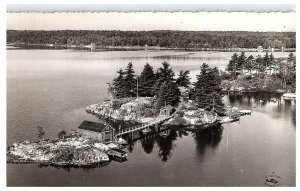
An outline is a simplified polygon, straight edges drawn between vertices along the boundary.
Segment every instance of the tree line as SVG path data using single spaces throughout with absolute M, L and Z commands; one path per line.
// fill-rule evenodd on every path
M 270 47 L 277 48 L 295 48 L 296 46 L 295 36 L 296 36 L 295 32 L 257 32 L 235 31 L 172 31 L 168 30 L 156 31 L 112 31 L 78 30 L 56 30 L 51 31 L 37 30 L 7 30 L 7 43 L 17 43 L 48 44 L 71 45 L 87 45 L 93 43 L 100 46 L 154 46 L 180 48 L 256 48 L 259 46 L 266 48 Z
M 201 67 L 201 71 L 199 75 L 197 75 L 197 80 L 192 86 L 191 84 L 189 75 L 190 71 L 180 71 L 177 78 L 175 80 L 175 74 L 169 63 L 163 62 L 161 67 L 154 73 L 153 68 L 148 63 L 144 66 L 143 70 L 139 76 L 135 74 L 132 63 L 130 62 L 125 69 L 126 70 L 120 69 L 117 72 L 118 76 L 114 78 L 112 84 L 110 84 L 109 91 L 112 94 L 113 98 L 138 97 L 138 96 L 145 97 L 155 97 L 156 99 L 155 107 L 159 109 L 167 105 L 177 106 L 180 100 L 181 92 L 178 87 L 182 87 L 189 91 L 189 98 L 196 102 L 200 108 L 208 110 L 213 110 L 219 114 L 224 113 L 221 92 L 221 80 L 219 71 L 216 67 L 211 69 L 205 62 Z

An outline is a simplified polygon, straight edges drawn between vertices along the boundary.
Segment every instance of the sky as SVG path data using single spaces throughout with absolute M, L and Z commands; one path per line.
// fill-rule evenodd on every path
M 66 29 L 79 30 L 129 30 L 133 31 L 144 30 L 171 30 L 194 31 L 266 31 L 287 32 L 296 32 L 296 13 L 294 12 L 283 13 L 279 12 L 262 12 L 258 13 L 254 12 L 155 12 L 97 12 L 99 13 L 85 12 L 81 13 L 77 12 L 58 12 L 54 13 L 26 12 L 11 12 L 6 14 L 7 29 L 14 30 L 62 30 Z

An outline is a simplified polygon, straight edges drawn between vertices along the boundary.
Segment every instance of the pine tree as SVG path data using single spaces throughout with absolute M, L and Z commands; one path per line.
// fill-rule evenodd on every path
M 294 65 L 295 59 L 296 61 L 294 54 L 291 52 L 288 56 L 287 62 L 289 63 L 293 63 Z
M 263 67 L 264 63 L 263 58 L 262 59 L 261 55 L 259 55 L 256 57 L 255 64 L 255 69 L 260 72 L 263 72 L 263 69 L 264 65 Z
M 264 68 L 265 70 L 269 65 L 269 56 L 267 52 L 263 58 Z
M 245 64 L 245 69 L 247 69 L 251 74 L 252 69 L 253 71 L 254 63 L 254 58 L 251 54 L 249 57 L 247 57 Z
M 179 73 L 177 80 L 176 78 L 176 83 L 178 86 L 187 87 L 190 85 L 190 80 L 191 78 L 189 76 L 190 72 L 188 71 L 183 72 L 182 69 Z
M 144 68 L 138 80 L 138 88 L 139 96 L 147 96 L 151 97 L 155 95 L 153 89 L 154 89 L 154 85 L 156 80 L 156 77 L 153 71 L 152 65 L 151 67 L 148 63 L 144 66 Z
M 237 70 L 242 70 L 244 67 L 246 60 L 245 52 L 241 52 L 241 53 L 238 58 L 237 63 Z
M 136 96 L 136 79 L 134 77 L 134 73 L 133 66 L 131 62 L 129 62 L 129 65 L 128 63 L 126 70 L 125 68 L 125 73 L 126 75 L 124 80 L 125 86 L 125 97 L 132 97 Z
M 205 90 L 207 89 L 208 85 L 208 77 L 207 72 L 208 74 L 209 67 L 206 63 L 202 63 L 204 64 L 201 66 L 200 74 L 196 76 L 197 80 L 194 84 L 195 87 L 193 93 L 191 97 L 193 100 L 197 102 L 199 107 L 204 108 L 206 104 L 206 97 L 208 96 L 204 94 L 206 93 Z
M 160 86 L 160 90 L 158 91 L 156 103 L 156 108 L 159 109 L 165 106 L 165 105 L 169 105 L 176 106 L 178 103 L 180 99 L 180 91 L 178 88 L 177 84 L 174 84 L 176 83 L 170 81 L 166 81 Z
M 113 95 L 113 97 L 118 98 L 126 97 L 125 96 L 125 81 L 124 76 L 125 72 L 121 69 L 118 69 L 120 70 L 116 72 L 119 74 L 118 77 L 113 80 L 112 89 L 112 91 L 111 91 Z
M 236 73 L 237 69 L 238 59 L 239 57 L 237 53 L 234 53 L 231 58 L 228 65 L 227 64 L 226 70 L 232 74 L 233 74 L 234 78 L 236 78 Z
M 209 111 L 213 110 L 217 113 L 221 115 L 223 115 L 224 111 L 224 104 L 222 103 L 221 86 L 220 88 L 221 83 L 221 79 L 219 74 L 219 70 L 216 68 L 211 68 L 206 64 L 204 63 L 201 67 L 201 71 L 199 75 L 197 75 L 197 80 L 195 84 L 194 83 L 195 86 L 194 95 L 192 95 L 192 99 L 197 103 L 199 107 Z
M 156 93 L 157 94 L 160 89 L 160 86 L 165 82 L 174 82 L 174 73 L 172 69 L 171 67 L 170 69 L 170 64 L 166 62 L 163 62 L 162 65 L 163 66 L 159 68 L 156 75 L 157 77 L 157 79 L 154 86 L 154 93 Z
M 210 85 L 212 90 L 210 93 L 210 99 L 208 99 L 210 102 L 210 107 L 207 109 L 211 110 L 213 109 L 217 114 L 222 115 L 223 115 L 225 111 L 224 109 L 224 105 L 222 101 L 222 97 L 221 79 L 219 71 L 216 67 L 212 69 L 210 75 L 211 80 L 210 81 Z
M 275 63 L 275 59 L 272 53 L 271 53 L 269 57 L 269 64 L 270 68 L 274 68 L 273 67 Z

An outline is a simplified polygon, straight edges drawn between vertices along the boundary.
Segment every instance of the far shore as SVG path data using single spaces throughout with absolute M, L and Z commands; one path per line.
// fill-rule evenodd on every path
M 247 52 L 295 52 L 296 50 L 295 48 L 275 49 L 267 49 L 259 50 L 256 48 L 205 48 L 195 47 L 197 48 L 191 47 L 182 48 L 174 47 L 170 47 L 148 46 L 102 46 L 96 45 L 98 46 L 86 45 L 79 45 L 57 44 L 43 44 L 23 43 L 7 43 L 7 46 L 12 46 L 18 48 L 39 49 L 82 49 L 94 51 L 109 50 L 115 50 L 124 51 L 128 50 L 132 51 L 143 50 L 166 50 L 193 51 L 208 51 L 229 52 L 242 52 L 240 51 Z

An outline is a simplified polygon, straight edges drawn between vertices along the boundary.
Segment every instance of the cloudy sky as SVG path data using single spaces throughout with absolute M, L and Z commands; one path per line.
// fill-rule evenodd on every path
M 159 12 L 155 13 L 149 12 L 124 13 L 113 12 L 87 13 L 40 13 L 36 12 L 30 13 L 7 13 L 7 29 L 26 30 L 61 30 L 65 29 L 86 30 L 183 30 L 206 31 L 296 31 L 296 13 L 292 12 L 286 13 L 275 12 L 267 13 L 257 13 L 233 12 L 229 13 L 223 12 L 188 12 L 184 13 L 180 12 L 167 13 Z

